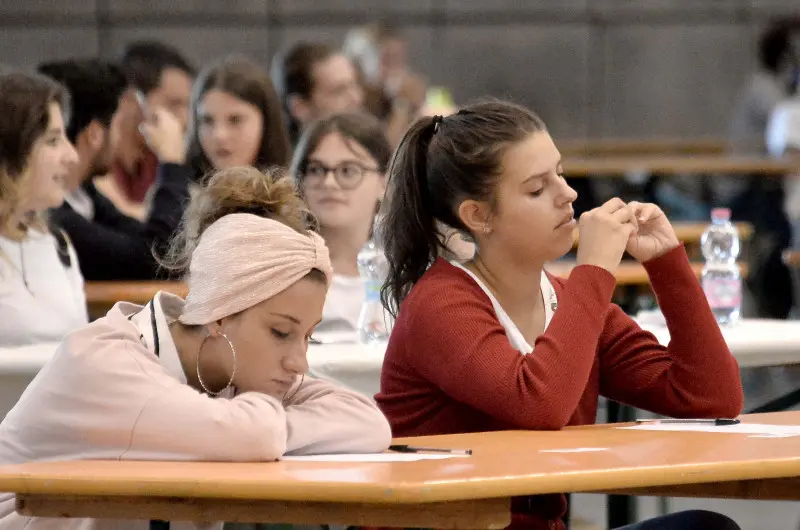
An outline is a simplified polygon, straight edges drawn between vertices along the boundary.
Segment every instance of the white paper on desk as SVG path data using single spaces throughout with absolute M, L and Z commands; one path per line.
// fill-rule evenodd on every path
M 709 424 L 692 424 L 660 423 L 654 422 L 652 423 L 643 423 L 639 425 L 619 428 L 629 430 L 660 431 L 700 432 L 750 434 L 779 437 L 796 436 L 800 436 L 800 425 L 778 425 L 762 424 L 740 423 L 735 425 L 723 426 L 717 426 Z
M 365 454 L 335 454 L 319 455 L 297 456 L 284 456 L 279 459 L 285 461 L 314 462 L 404 462 L 427 460 L 437 460 L 453 458 L 464 458 L 470 455 L 446 454 L 420 453 L 367 453 Z

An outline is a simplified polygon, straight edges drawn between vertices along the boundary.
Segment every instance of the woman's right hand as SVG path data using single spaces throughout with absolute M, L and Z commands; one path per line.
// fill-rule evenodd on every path
M 183 127 L 178 118 L 165 108 L 158 107 L 145 111 L 144 120 L 138 128 L 150 148 L 162 163 L 170 163 L 183 164 L 185 160 L 185 141 Z
M 613 274 L 618 267 L 630 238 L 637 231 L 637 222 L 633 211 L 625 202 L 618 198 L 613 198 L 599 207 L 582 214 L 579 221 L 579 242 L 577 254 L 577 265 L 593 265 L 604 268 Z

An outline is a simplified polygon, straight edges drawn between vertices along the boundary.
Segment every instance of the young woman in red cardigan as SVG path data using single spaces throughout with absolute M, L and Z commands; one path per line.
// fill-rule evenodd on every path
M 685 252 L 667 218 L 657 206 L 614 199 L 574 220 L 572 204 L 577 195 L 562 179 L 560 155 L 540 118 L 525 108 L 505 102 L 487 102 L 470 106 L 449 117 L 422 118 L 410 128 L 398 149 L 391 168 L 382 238 L 391 269 L 382 293 L 384 305 L 397 317 L 384 360 L 378 404 L 391 422 L 394 436 L 428 435 L 514 429 L 546 430 L 595 423 L 599 396 L 672 417 L 734 417 L 741 412 L 743 397 L 738 365 L 727 348 Z M 613 274 L 625 251 L 644 265 L 673 339 L 666 348 L 610 302 L 617 282 Z M 560 529 L 567 504 L 561 494 L 514 499 L 511 529 Z M 725 516 L 693 510 L 636 524 L 630 529 L 735 529 L 739 526 Z M 477 251 L 472 259 L 461 264 L 442 259 L 437 227 L 445 224 L 474 239 Z M 544 274 L 543 265 L 569 252 L 576 223 L 581 234 L 576 267 L 566 281 Z

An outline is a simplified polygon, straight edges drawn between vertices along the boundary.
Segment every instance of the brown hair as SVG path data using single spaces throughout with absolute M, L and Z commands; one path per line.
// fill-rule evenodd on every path
M 187 135 L 187 164 L 194 172 L 197 178 L 214 170 L 201 146 L 199 138 L 198 108 L 205 94 L 212 90 L 221 90 L 258 108 L 261 112 L 263 120 L 262 136 L 258 153 L 251 165 L 262 168 L 288 165 L 291 157 L 291 147 L 282 114 L 280 102 L 267 72 L 256 63 L 244 57 L 230 56 L 210 66 L 202 72 L 195 83 L 191 100 L 190 119 Z
M 289 106 L 290 97 L 295 95 L 307 100 L 311 98 L 315 85 L 313 70 L 315 66 L 338 53 L 334 48 L 324 43 L 306 42 L 299 42 L 273 59 L 271 74 L 277 90 L 280 96 L 289 126 L 289 132 L 293 142 L 300 138 L 300 125 L 292 115 Z
M 496 181 L 501 169 L 502 157 L 508 147 L 545 128 L 540 118 L 524 107 L 508 102 L 492 100 L 467 106 L 454 115 L 443 118 L 439 116 L 421 118 L 410 127 L 398 147 L 390 167 L 388 187 L 383 209 L 384 217 L 379 230 L 389 264 L 389 273 L 381 291 L 381 299 L 385 308 L 395 317 L 402 301 L 429 266 L 440 254 L 444 237 L 439 227 L 442 223 L 467 235 L 469 231 L 457 214 L 458 205 L 466 199 L 494 202 Z
M 392 149 L 386 136 L 383 125 L 375 117 L 363 112 L 347 112 L 335 114 L 319 120 L 314 123 L 305 131 L 297 145 L 291 163 L 290 170 L 296 181 L 302 194 L 302 183 L 309 156 L 314 152 L 325 137 L 332 133 L 340 133 L 347 143 L 354 142 L 363 147 L 375 160 L 381 173 L 385 172 L 391 157 Z
M 14 239 L 25 239 L 26 228 L 17 224 L 21 189 L 27 174 L 27 167 L 35 143 L 46 131 L 50 120 L 49 107 L 52 102 L 58 104 L 66 116 L 68 109 L 68 97 L 66 92 L 59 84 L 42 75 L 17 72 L 8 72 L 0 75 L 0 232 Z M 44 224 L 41 219 L 31 219 L 39 224 Z
M 252 167 L 234 167 L 213 173 L 203 187 L 194 195 L 184 213 L 181 226 L 175 233 L 165 257 L 160 262 L 163 267 L 180 277 L 187 273 L 193 252 L 206 229 L 224 216 L 236 213 L 247 213 L 278 221 L 303 234 L 314 228 L 314 222 L 303 201 L 296 193 L 291 179 L 283 168 L 274 167 L 262 172 Z

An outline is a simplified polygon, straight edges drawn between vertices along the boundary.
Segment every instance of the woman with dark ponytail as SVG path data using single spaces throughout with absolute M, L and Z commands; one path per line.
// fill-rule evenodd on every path
M 527 109 L 507 102 L 491 101 L 468 106 L 452 116 L 423 118 L 408 129 L 390 167 L 382 237 L 391 269 L 382 290 L 383 305 L 397 317 L 384 360 L 378 404 L 389 419 L 395 436 L 429 435 L 515 429 L 546 430 L 595 423 L 599 395 L 660 414 L 678 417 L 732 417 L 740 414 L 743 398 L 738 366 L 727 347 L 684 250 L 665 215 L 656 205 L 613 199 L 575 220 L 572 205 L 577 195 L 562 178 L 560 155 L 541 120 Z M 673 338 L 666 348 L 610 302 L 616 286 L 614 273 L 625 251 L 644 264 Z M 514 499 L 511 529 L 560 529 L 567 504 L 561 494 Z M 737 529 L 737 524 L 722 515 L 692 510 L 640 523 L 630 529 Z M 475 242 L 476 254 L 465 262 L 443 260 L 443 227 L 454 229 Z M 576 266 L 566 281 L 543 272 L 544 265 L 570 251 L 576 227 L 581 231 Z

